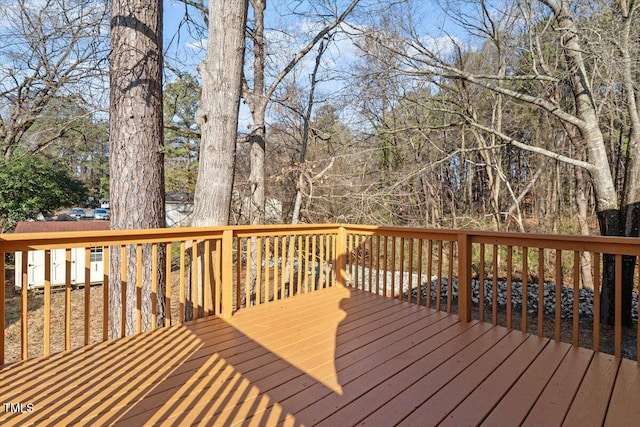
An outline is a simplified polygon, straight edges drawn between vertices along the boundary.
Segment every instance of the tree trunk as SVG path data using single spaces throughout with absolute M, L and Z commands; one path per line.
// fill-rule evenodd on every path
M 147 0 L 114 0 L 111 5 L 110 108 L 110 199 L 112 205 L 111 229 L 135 229 L 158 228 L 165 226 L 164 199 L 163 148 L 162 59 L 162 2 Z M 112 337 L 136 332 L 136 301 L 140 296 L 136 296 L 136 248 L 129 248 L 126 260 L 120 259 L 120 248 L 113 248 L 111 252 L 110 293 L 110 331 Z M 143 318 L 142 331 L 150 328 L 151 294 L 151 250 L 146 244 L 143 249 L 142 302 Z M 164 285 L 163 268 L 158 267 L 158 324 L 164 324 Z M 121 325 L 122 304 L 126 306 L 126 325 Z M 121 277 L 120 264 L 127 262 L 126 277 Z M 160 261 L 164 258 L 160 252 Z
M 551 0 L 539 0 L 553 11 L 564 40 L 563 49 L 570 75 L 577 113 L 580 122 L 578 127 L 586 144 L 588 157 L 593 166 L 590 170 L 595 192 L 597 212 L 601 234 L 607 236 L 621 236 L 625 231 L 622 227 L 621 209 L 618 203 L 616 191 L 608 160 L 607 152 L 598 117 L 582 53 L 583 49 L 579 36 L 579 31 L 566 2 Z M 603 322 L 613 325 L 615 318 L 615 257 L 606 253 L 603 257 L 603 274 L 601 298 L 601 317 Z M 633 284 L 633 269 L 628 256 L 623 261 L 622 306 L 622 321 L 625 326 L 631 326 L 631 291 Z
M 201 139 L 198 174 L 194 198 L 194 207 L 193 226 L 225 225 L 229 221 L 235 164 L 238 116 L 242 83 L 242 70 L 244 59 L 244 40 L 247 10 L 247 0 L 212 0 L 209 4 L 209 33 L 207 55 L 199 70 L 202 77 L 202 91 L 200 108 L 196 114 L 196 119 L 201 131 Z
M 640 114 L 637 103 L 637 83 L 634 79 L 632 65 L 632 59 L 630 43 L 631 26 L 634 19 L 634 15 L 640 6 L 636 3 L 621 2 L 621 11 L 623 19 L 623 27 L 620 46 L 622 61 L 623 78 L 625 89 L 627 110 L 629 115 L 631 124 L 624 179 L 624 192 L 622 196 L 621 209 L 622 234 L 627 237 L 638 237 L 640 233 Z M 633 280 L 636 258 L 627 255 L 623 260 L 622 306 L 623 314 L 623 325 L 632 326 L 631 312 L 633 288 Z
M 588 215 L 588 201 L 586 183 L 584 176 L 584 171 L 580 168 L 576 167 L 575 170 L 576 192 L 576 202 L 581 235 L 586 236 L 590 235 L 590 232 L 587 221 Z M 590 252 L 584 251 L 581 255 L 581 273 L 583 287 L 589 289 L 593 289 L 593 281 L 591 255 Z

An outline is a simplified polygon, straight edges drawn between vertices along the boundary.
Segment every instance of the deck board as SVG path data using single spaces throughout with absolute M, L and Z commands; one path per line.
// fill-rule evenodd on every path
M 600 424 L 617 425 L 640 416 L 640 370 L 636 363 L 601 354 L 479 322 L 462 323 L 453 315 L 352 289 L 328 289 L 242 310 L 226 321 L 216 317 L 201 319 L 187 324 L 0 368 L 0 402 L 33 403 L 34 411 L 15 415 L 0 409 L 0 425 L 263 425 L 457 425 L 553 425 Z
M 572 347 L 569 351 L 531 410 L 523 425 L 528 426 L 553 425 L 561 425 L 571 404 L 593 356 L 593 352 L 584 349 Z
M 545 347 L 545 340 L 534 336 L 529 337 L 502 363 L 452 411 L 448 414 L 441 424 L 445 426 L 476 425 L 480 424 L 496 405 L 501 401 L 504 396 L 531 364 Z

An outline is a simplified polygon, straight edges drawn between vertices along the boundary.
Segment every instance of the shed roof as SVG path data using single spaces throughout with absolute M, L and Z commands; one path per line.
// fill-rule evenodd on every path
M 88 231 L 101 230 L 109 230 L 110 226 L 109 221 L 100 221 L 95 220 L 91 221 L 22 221 L 17 224 L 14 233 L 32 233 L 55 232 Z

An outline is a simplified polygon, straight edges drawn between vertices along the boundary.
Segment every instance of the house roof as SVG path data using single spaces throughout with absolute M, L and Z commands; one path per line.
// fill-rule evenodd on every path
M 55 232 L 88 231 L 103 230 L 109 230 L 110 226 L 109 221 L 97 221 L 22 221 L 17 223 L 14 233 L 32 233 Z

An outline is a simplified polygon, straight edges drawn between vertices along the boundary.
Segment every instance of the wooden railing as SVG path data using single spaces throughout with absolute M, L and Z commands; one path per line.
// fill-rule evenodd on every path
M 338 285 L 348 286 L 457 314 L 463 322 L 476 319 L 616 354 L 637 359 L 638 335 L 621 325 L 622 256 L 640 256 L 640 246 L 634 239 L 543 235 L 348 225 L 278 225 L 119 231 L 0 235 L 0 257 L 13 256 L 18 260 L 20 295 L 0 289 L 0 319 L 9 318 L 0 335 L 0 364 L 87 345 L 211 315 L 230 316 L 236 310 Z M 599 295 L 605 255 L 615 260 L 616 318 L 612 329 L 599 320 Z M 578 295 L 585 274 L 593 278 L 594 293 L 591 314 L 582 312 Z M 28 251 L 42 251 L 44 270 L 42 284 L 35 283 L 28 259 Z M 61 286 L 52 281 L 55 251 L 62 251 L 65 277 Z M 102 280 L 93 288 L 91 270 L 97 262 L 102 264 Z M 121 277 L 117 282 L 110 273 L 110 260 L 116 256 L 130 261 L 113 266 Z M 113 319 L 109 306 L 127 300 L 134 310 L 121 309 Z M 71 278 L 74 263 L 84 263 L 84 277 Z M 63 322 L 52 322 L 52 313 L 63 313 Z M 591 255 L 591 266 L 582 265 L 584 253 Z M 41 326 L 31 318 L 42 311 Z M 5 263 L 0 263 L 0 277 L 5 277 Z M 568 302 L 563 305 L 555 295 L 564 295 Z M 19 350 L 6 352 L 19 341 Z M 127 283 L 136 290 L 126 293 Z M 38 289 L 29 290 L 30 280 Z M 636 267 L 633 281 L 639 279 Z M 112 323 L 120 325 L 114 333 Z M 7 305 L 14 300 L 19 307 Z

